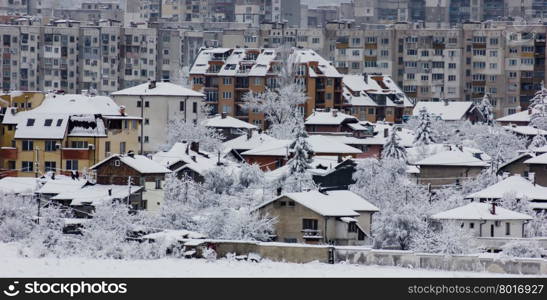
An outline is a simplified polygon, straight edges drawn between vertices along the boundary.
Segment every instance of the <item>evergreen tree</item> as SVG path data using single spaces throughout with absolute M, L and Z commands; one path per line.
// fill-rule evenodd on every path
M 406 160 L 406 149 L 402 146 L 399 143 L 400 138 L 398 136 L 395 129 L 393 129 L 389 139 L 385 145 L 383 150 L 382 153 L 382 158 L 391 158 L 401 160 Z
M 416 133 L 414 143 L 418 145 L 423 144 L 430 144 L 435 142 L 432 133 L 431 123 L 431 119 L 430 115 L 425 107 L 420 110 L 418 119 L 420 123 L 419 124 L 417 130 L 416 128 Z
M 485 94 L 480 104 L 479 104 L 478 108 L 480 112 L 484 118 L 484 123 L 488 124 L 489 125 L 493 125 L 494 123 L 494 118 L 493 107 L 491 103 L 490 98 L 488 94 Z
M 300 126 L 296 134 L 296 138 L 293 144 L 291 145 L 293 156 L 288 162 L 289 170 L 289 174 L 292 175 L 296 173 L 305 173 L 310 167 L 311 160 L 310 155 L 312 151 L 311 147 L 307 141 L 308 136 L 302 125 Z

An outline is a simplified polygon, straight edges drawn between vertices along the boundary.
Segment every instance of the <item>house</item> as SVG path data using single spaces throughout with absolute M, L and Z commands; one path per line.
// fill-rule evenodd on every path
M 372 216 L 375 212 L 379 211 L 377 207 L 351 191 L 308 191 L 297 193 L 288 193 L 260 205 L 257 209 L 261 214 L 277 218 L 277 222 L 275 226 L 274 240 L 290 243 L 328 244 L 349 245 L 358 245 L 367 243 L 370 237 Z
M 276 138 L 272 137 L 262 131 L 258 131 L 250 130 L 247 135 L 242 135 L 238 137 L 223 143 L 223 152 L 225 157 L 231 158 L 237 161 L 245 161 L 241 153 L 255 148 L 267 143 L 277 140 Z
M 529 174 L 534 173 L 535 183 L 543 186 L 547 186 L 547 153 L 546 153 L 528 159 L 523 162 L 528 166 Z
M 539 134 L 544 136 L 547 137 L 547 131 L 538 128 L 534 126 L 520 126 L 513 124 L 509 125 L 503 127 L 508 131 L 513 133 L 520 137 L 524 138 L 528 140 L 528 142 L 531 142 L 534 137 L 535 136 Z
M 532 109 L 527 109 L 529 110 L 522 111 L 507 115 L 497 119 L 496 120 L 497 123 L 503 126 L 517 125 L 518 126 L 528 126 L 530 122 L 530 120 L 532 113 Z
M 255 163 L 259 164 L 262 170 L 274 170 L 284 165 L 291 156 L 293 141 L 289 140 L 276 140 L 247 151 L 241 153 L 241 154 L 247 163 L 251 164 Z M 339 156 L 344 157 L 348 156 L 355 157 L 362 152 L 359 149 L 346 145 L 328 137 L 317 135 L 313 135 L 306 138 L 314 155 L 321 156 Z
M 421 160 L 438 153 L 446 151 L 459 150 L 464 152 L 474 157 L 484 161 L 490 161 L 492 158 L 482 151 L 482 150 L 470 147 L 460 145 L 445 143 L 442 144 L 438 143 L 422 145 L 413 145 L 407 149 L 407 160 L 409 164 L 413 164 Z
M 420 168 L 419 180 L 417 181 L 421 184 L 429 184 L 433 187 L 440 187 L 444 185 L 459 184 L 463 180 L 464 180 L 476 177 L 481 171 L 490 165 L 485 161 L 459 149 L 452 150 L 440 152 L 419 161 L 414 164 Z
M 526 153 L 522 153 L 507 161 L 498 167 L 497 175 L 502 175 L 505 173 L 515 175 L 520 175 L 524 177 L 528 177 L 529 171 L 529 165 L 525 164 L 524 162 L 529 159 L 535 157 L 534 153 L 528 152 L 524 152 Z
M 417 118 L 424 107 L 433 118 L 437 118 L 441 120 L 452 122 L 470 121 L 474 123 L 483 119 L 482 115 L 476 108 L 473 102 L 469 101 L 450 101 L 447 100 L 443 101 L 430 102 L 422 101 L 417 102 L 413 112 L 413 117 Z
M 199 150 L 199 143 L 195 142 L 188 143 L 186 142 L 181 143 L 175 143 L 169 151 L 164 151 L 156 153 L 152 158 L 153 160 L 174 172 L 179 179 L 185 176 L 190 178 L 197 182 L 203 182 L 205 173 L 210 170 L 218 166 L 228 164 L 224 159 L 219 160 L 218 155 L 210 154 Z
M 498 201 L 506 195 L 510 194 L 514 195 L 517 199 L 524 199 L 530 202 L 531 208 L 539 210 L 547 210 L 547 187 L 542 186 L 535 184 L 530 180 L 519 175 L 515 175 L 506 178 L 497 183 L 477 192 L 468 195 L 464 198 L 485 202 Z
M 304 124 L 307 132 L 310 134 L 324 134 L 347 133 L 356 138 L 372 136 L 373 132 L 373 127 L 368 124 L 361 124 L 359 120 L 356 117 L 340 112 L 334 108 L 330 111 L 315 110 L 311 115 L 307 117 Z
M 68 175 L 74 171 L 82 173 L 92 165 L 115 153 L 125 153 L 129 150 L 137 148 L 137 140 L 141 122 L 140 118 L 127 115 L 124 107 L 118 106 L 111 98 L 104 96 L 95 96 L 91 94 L 48 94 L 40 105 L 30 110 L 19 112 L 13 107 L 6 110 L 0 125 L 3 135 L 0 147 L 0 170 L 11 171 L 10 176 L 38 177 L 48 172 L 55 172 Z
M 440 223 L 453 222 L 460 223 L 463 228 L 472 230 L 473 234 L 477 237 L 520 238 L 524 237 L 524 231 L 526 223 L 533 218 L 528 215 L 512 211 L 499 206 L 494 203 L 471 202 L 469 204 L 442 212 L 432 215 L 431 219 L 439 221 Z
M 90 218 L 97 206 L 103 205 L 116 201 L 130 205 L 131 208 L 135 210 L 146 208 L 146 204 L 143 204 L 143 186 L 115 185 L 105 185 L 88 183 L 77 190 L 69 190 L 58 194 L 50 198 L 51 201 L 56 202 L 63 205 L 63 206 L 72 208 L 72 214 L 77 218 Z
M 343 95 L 344 103 L 348 106 L 344 109 L 355 117 L 362 121 L 374 122 L 383 121 L 399 124 L 403 122 L 406 117 L 412 114 L 412 110 L 414 106 L 414 102 L 404 93 L 390 76 L 374 74 L 366 74 L 362 75 L 344 75 L 342 82 L 343 84 Z
M 170 82 L 161 82 L 152 81 L 134 86 L 111 93 L 111 96 L 117 104 L 125 106 L 128 114 L 138 116 L 144 121 L 143 125 L 142 136 L 139 134 L 140 140 L 139 149 L 134 149 L 135 151 L 139 150 L 141 145 L 144 153 L 150 153 L 158 151 L 159 147 L 167 143 L 167 127 L 170 121 L 181 119 L 188 121 L 197 121 L 201 115 L 203 102 L 205 95 L 201 93 Z
M 209 128 L 214 128 L 223 135 L 225 141 L 233 139 L 242 135 L 248 135 L 250 131 L 259 129 L 258 127 L 252 124 L 240 120 L 230 116 L 225 113 L 221 113 L 204 121 L 204 125 Z
M 133 208 L 137 209 L 145 209 L 153 211 L 157 210 L 163 201 L 164 198 L 163 185 L 166 175 L 172 171 L 160 164 L 144 156 L 135 154 L 131 152 L 126 155 L 113 155 L 94 165 L 90 168 L 95 174 L 95 182 L 100 185 L 109 185 L 128 186 L 129 184 L 143 188 L 142 202 Z

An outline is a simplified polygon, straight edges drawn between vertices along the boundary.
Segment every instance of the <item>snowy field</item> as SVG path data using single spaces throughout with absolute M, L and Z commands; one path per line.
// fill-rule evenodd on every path
M 202 259 L 174 259 L 168 258 L 153 260 L 99 260 L 72 258 L 68 259 L 42 258 L 25 258 L 18 255 L 17 244 L 0 244 L 0 278 L 15 277 L 256 277 L 414 277 L 514 277 L 514 275 L 487 273 L 463 272 L 454 272 L 388 267 L 341 264 L 331 265 L 317 262 L 305 264 L 285 263 L 266 261 L 259 263 L 232 261 L 224 259 L 213 262 L 208 262 Z

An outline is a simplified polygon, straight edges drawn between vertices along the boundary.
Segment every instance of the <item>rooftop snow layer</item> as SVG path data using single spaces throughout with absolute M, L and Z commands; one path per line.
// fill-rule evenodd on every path
M 95 169 L 99 166 L 108 161 L 112 159 L 118 159 L 125 164 L 142 174 L 149 174 L 168 173 L 172 172 L 159 163 L 148 158 L 148 157 L 141 155 L 132 155 L 134 156 L 117 154 L 111 156 L 96 164 L 91 167 L 91 169 Z
M 492 199 L 502 199 L 506 193 L 514 193 L 517 198 L 521 199 L 526 198 L 529 200 L 547 200 L 547 187 L 536 185 L 529 181 L 529 180 L 518 175 L 511 176 L 501 181 L 482 190 L 466 196 L 466 198 L 481 199 L 479 198 Z
M 473 106 L 473 102 L 469 101 L 450 101 L 446 103 L 444 101 L 434 102 L 429 102 L 420 101 L 416 105 L 413 111 L 413 116 L 418 116 L 421 109 L 425 107 L 428 113 L 434 116 L 440 117 L 442 119 L 446 121 L 452 121 L 463 120 L 467 111 Z
M 528 215 L 512 211 L 496 205 L 495 214 L 491 213 L 492 205 L 491 203 L 472 202 L 466 205 L 442 212 L 432 215 L 430 218 L 440 220 L 529 220 L 533 218 Z
M 429 165 L 436 166 L 434 165 L 443 166 L 462 166 L 483 167 L 487 167 L 488 163 L 477 158 L 476 158 L 471 154 L 457 150 L 451 151 L 445 151 L 435 154 L 415 163 L 417 165 Z
M 311 115 L 306 118 L 305 125 L 339 125 L 346 121 L 351 121 L 355 123 L 359 123 L 358 119 L 353 116 L 340 112 L 333 113 L 333 111 L 329 112 L 319 111 L 314 111 Z
M 524 163 L 529 164 L 547 164 L 547 153 L 540 155 L 529 159 L 525 161 L 524 162 Z
M 252 129 L 256 129 L 258 128 L 254 125 L 247 122 L 242 121 L 236 118 L 229 116 L 225 116 L 224 118 L 220 115 L 216 115 L 215 117 L 209 118 L 204 122 L 205 126 L 209 127 L 218 128 L 229 128 Z
M 204 94 L 192 90 L 179 85 L 168 82 L 156 82 L 156 87 L 152 89 L 149 88 L 149 82 L 135 86 L 111 93 L 112 96 L 166 96 L 199 97 L 204 97 Z

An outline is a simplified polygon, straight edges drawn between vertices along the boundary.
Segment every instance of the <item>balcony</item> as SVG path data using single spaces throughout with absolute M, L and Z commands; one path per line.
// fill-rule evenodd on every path
M 87 148 L 63 148 L 62 151 L 62 158 L 66 160 L 67 159 L 81 160 L 85 160 L 89 159 L 91 150 Z
M 17 160 L 17 150 L 16 148 L 8 147 L 1 147 L 0 150 L 0 156 L 2 159 L 11 160 Z
M 320 230 L 312 229 L 303 229 L 302 232 L 302 237 L 305 239 L 311 239 L 309 240 L 318 239 L 322 239 L 323 237 Z

